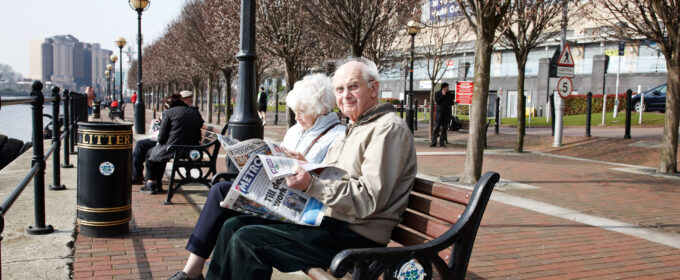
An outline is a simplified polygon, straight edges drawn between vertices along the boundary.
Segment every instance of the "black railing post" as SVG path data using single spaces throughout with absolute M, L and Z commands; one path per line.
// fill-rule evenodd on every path
M 500 118 L 500 97 L 496 97 L 495 108 L 495 119 L 494 132 L 496 135 L 499 134 Z M 468 109 L 469 110 L 471 106 L 469 106 Z
M 60 153 L 61 135 L 60 131 L 59 108 L 61 99 L 59 94 L 60 88 L 56 86 L 52 87 L 52 95 L 53 99 L 52 104 L 52 123 L 53 137 L 52 142 L 54 146 L 53 156 L 53 184 L 48 187 L 51 190 L 63 190 L 67 188 L 65 186 L 60 184 Z M 68 158 L 68 153 L 64 155 Z
M 76 92 L 71 91 L 69 94 L 71 100 L 69 105 L 71 110 L 70 113 L 70 135 L 67 135 L 67 137 L 70 137 L 70 144 L 69 146 L 70 154 L 76 154 L 75 150 L 76 134 L 76 117 L 78 113 L 77 112 L 78 96 Z
M 64 156 L 63 164 L 60 166 L 63 168 L 71 168 L 74 166 L 70 162 L 69 152 L 70 144 L 70 112 L 69 108 L 70 104 L 70 92 L 68 89 L 63 91 L 64 109 L 64 122 L 63 120 L 65 138 L 64 136 L 63 151 Z
M 418 118 L 418 99 L 414 100 L 414 106 L 413 125 L 414 131 L 419 129 L 417 128 Z
M 626 113 L 625 132 L 624 139 L 631 139 L 631 116 L 632 106 L 631 101 L 632 95 L 632 91 L 633 90 L 629 89 L 626 92 L 626 103 L 627 101 L 626 108 L 627 108 Z
M 30 96 L 37 97 L 32 104 L 32 119 L 33 129 L 32 133 L 33 149 L 33 153 L 32 166 L 38 165 L 38 171 L 33 179 L 34 185 L 34 203 L 35 225 L 27 227 L 27 234 L 46 234 L 55 231 L 51 225 L 45 225 L 45 185 L 44 181 L 45 169 L 45 161 L 43 143 L 43 112 L 44 97 L 42 93 L 43 84 L 38 81 L 34 81 L 32 85 L 32 90 Z
M 405 103 L 404 105 L 404 100 L 402 100 L 404 99 L 400 100 L 400 111 L 399 109 L 400 114 L 400 118 L 403 119 L 404 117 L 404 109 Z
M 585 137 L 591 137 L 591 122 L 592 102 L 592 92 L 588 92 L 587 95 L 587 103 L 586 122 L 586 128 Z

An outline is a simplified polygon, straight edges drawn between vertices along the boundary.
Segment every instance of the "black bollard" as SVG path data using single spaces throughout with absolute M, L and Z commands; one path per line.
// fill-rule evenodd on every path
M 631 101 L 632 95 L 632 91 L 633 90 L 629 89 L 626 92 L 626 103 L 627 101 L 626 108 L 627 108 L 626 113 L 625 132 L 624 139 L 631 139 L 631 112 L 633 108 L 632 107 Z
M 60 96 L 59 94 L 60 88 L 55 85 L 52 89 L 52 95 L 53 99 L 52 108 L 52 123 L 53 137 L 52 142 L 55 146 L 52 157 L 53 157 L 53 184 L 48 187 L 51 190 L 64 190 L 67 188 L 65 186 L 60 184 L 60 167 L 59 163 L 60 159 L 60 149 L 61 139 L 59 120 L 59 116 Z M 65 158 L 69 155 L 65 153 Z
M 278 124 L 279 106 L 278 92 L 277 92 L 273 95 L 275 95 L 275 112 L 274 121 L 274 125 L 276 125 Z
M 551 124 L 551 128 L 552 134 L 550 135 L 554 136 L 555 128 L 555 111 L 554 94 L 550 94 L 550 101 L 549 99 L 550 104 L 550 108 Z
M 80 229 L 80 234 L 93 237 L 114 236 L 129 232 L 129 223 L 131 219 L 131 182 L 132 160 L 132 123 L 91 122 L 80 122 L 78 129 L 78 145 L 79 149 L 78 158 L 77 183 L 77 218 Z
M 37 98 L 32 103 L 32 122 L 33 128 L 32 135 L 33 147 L 32 168 L 38 165 L 38 170 L 33 178 L 34 186 L 34 207 L 35 225 L 27 227 L 27 233 L 36 235 L 52 233 L 54 230 L 52 226 L 45 224 L 45 184 L 44 179 L 46 162 L 45 164 L 43 141 L 43 112 L 44 97 L 42 92 L 43 84 L 38 81 L 33 81 L 32 88 L 30 95 Z
M 587 95 L 587 103 L 586 122 L 586 128 L 585 137 L 591 137 L 591 122 L 592 102 L 592 92 L 588 92 Z
M 500 116 L 500 97 L 496 97 L 495 110 L 495 125 L 494 130 L 495 128 L 495 134 L 499 134 Z
M 400 118 L 403 119 L 404 117 L 404 100 L 400 100 L 400 111 L 399 109 L 400 113 Z
M 73 168 L 73 166 L 70 162 L 69 154 L 70 142 L 70 109 L 69 111 L 70 103 L 70 91 L 65 89 L 63 93 L 64 107 L 64 134 L 65 134 L 63 146 L 63 151 L 64 157 L 63 164 L 60 166 L 63 168 Z
M 69 103 L 70 111 L 70 128 L 69 135 L 66 136 L 70 138 L 69 153 L 72 154 L 76 154 L 75 149 L 75 144 L 76 138 L 75 140 L 76 135 L 75 130 L 75 120 L 77 115 L 76 111 L 77 97 L 78 99 L 76 92 L 71 91 L 69 94 L 70 98 L 70 105 Z

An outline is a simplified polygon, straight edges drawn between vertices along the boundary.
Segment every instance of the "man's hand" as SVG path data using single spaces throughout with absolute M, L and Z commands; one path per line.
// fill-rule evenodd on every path
M 293 170 L 296 174 L 285 177 L 287 184 L 289 188 L 297 189 L 302 191 L 306 191 L 311 184 L 311 175 L 305 170 L 299 166 L 293 166 Z

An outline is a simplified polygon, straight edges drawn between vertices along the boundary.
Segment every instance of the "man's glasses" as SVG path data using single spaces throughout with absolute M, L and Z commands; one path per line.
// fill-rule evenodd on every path
M 346 90 L 349 92 L 356 92 L 359 88 L 361 84 L 360 82 L 353 82 L 353 83 L 343 86 L 341 86 L 335 87 L 335 93 L 338 95 L 343 94 L 345 91 Z M 374 82 L 374 80 L 370 80 L 365 83 L 368 85 L 373 82 Z

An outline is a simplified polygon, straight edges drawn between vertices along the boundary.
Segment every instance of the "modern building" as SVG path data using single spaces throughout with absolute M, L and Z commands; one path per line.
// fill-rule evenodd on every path
M 30 73 L 29 78 L 43 81 L 45 83 L 50 82 L 65 89 L 69 89 L 79 91 L 83 91 L 85 87 L 92 86 L 98 95 L 106 92 L 106 79 L 104 73 L 110 57 L 113 53 L 109 50 L 101 49 L 99 43 L 87 43 L 81 42 L 72 35 L 59 35 L 49 38 L 32 40 L 30 45 L 31 51 Z
M 602 95 L 604 89 L 607 94 L 624 93 L 628 88 L 636 92 L 639 85 L 643 91 L 667 82 L 666 63 L 664 57 L 657 49 L 654 43 L 620 43 L 618 39 L 607 37 L 605 28 L 587 20 L 580 20 L 569 26 L 566 34 L 574 61 L 573 94 L 585 94 L 589 92 Z M 558 78 L 548 78 L 549 60 L 560 45 L 559 34 L 530 52 L 525 71 L 525 93 L 528 108 L 534 108 L 539 115 L 545 115 L 550 94 L 556 92 Z M 513 51 L 496 43 L 491 57 L 489 99 L 489 116 L 493 116 L 496 96 L 500 96 L 502 117 L 516 117 L 517 83 L 517 65 Z M 455 48 L 451 48 L 446 54 L 441 66 L 445 72 L 440 82 L 434 86 L 438 91 L 440 83 L 447 82 L 452 85 L 451 90 L 455 90 L 455 84 L 459 81 L 474 79 L 474 34 L 467 34 Z M 401 48 L 405 51 L 393 59 L 394 62 L 381 72 L 381 98 L 404 99 L 409 90 L 408 63 L 410 55 L 410 37 L 407 45 Z M 428 73 L 428 61 L 424 54 L 425 48 L 421 40 L 416 39 L 413 77 L 414 98 L 421 106 L 428 97 L 432 86 Z M 455 1 L 433 1 L 424 1 L 421 18 L 423 22 L 431 21 L 435 16 L 445 20 L 457 18 Z M 605 69 L 604 56 L 609 56 L 609 62 Z M 619 45 L 624 55 L 619 56 Z M 465 64 L 469 64 L 469 70 L 465 71 Z

